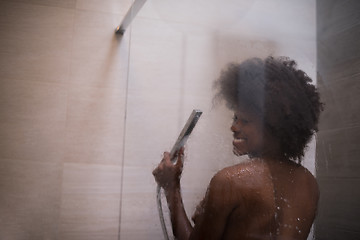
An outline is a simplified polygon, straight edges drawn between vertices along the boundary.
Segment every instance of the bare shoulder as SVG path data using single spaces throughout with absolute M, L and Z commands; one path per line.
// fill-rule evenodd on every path
M 309 190 L 312 191 L 313 194 L 319 195 L 319 189 L 317 181 L 314 175 L 306 168 L 300 165 L 299 164 L 297 168 L 295 171 L 295 175 L 299 182 L 302 182 L 300 183 Z
M 260 175 L 263 174 L 262 167 L 248 161 L 228 167 L 227 167 L 217 172 L 213 177 L 210 182 L 206 196 L 206 200 L 209 205 L 218 206 L 215 208 L 228 209 L 228 214 L 236 208 L 237 210 L 237 214 L 242 214 L 247 211 L 243 208 L 250 199 L 253 199 L 254 192 L 267 185 L 261 179 Z
M 236 187 L 238 191 L 242 189 L 245 190 L 248 188 L 255 189 L 258 187 L 262 188 L 265 185 L 271 181 L 271 175 L 269 170 L 266 164 L 260 159 L 251 159 L 241 163 L 225 168 L 219 171 L 212 179 L 212 183 L 218 183 L 216 182 L 227 183 L 229 186 Z
M 225 168 L 219 171 L 217 174 L 222 175 L 228 175 L 232 176 L 237 175 L 245 176 L 252 175 L 255 173 L 261 173 L 265 171 L 266 169 L 266 165 L 263 160 L 259 159 L 249 159 L 245 161 Z

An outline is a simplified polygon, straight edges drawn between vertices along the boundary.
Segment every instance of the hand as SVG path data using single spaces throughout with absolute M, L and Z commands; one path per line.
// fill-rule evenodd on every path
M 164 152 L 163 158 L 156 169 L 152 172 L 154 176 L 156 181 L 165 191 L 170 189 L 174 189 L 180 186 L 180 179 L 183 167 L 183 158 L 184 148 L 182 148 L 178 151 L 177 156 L 177 161 L 174 165 L 171 161 L 169 152 Z

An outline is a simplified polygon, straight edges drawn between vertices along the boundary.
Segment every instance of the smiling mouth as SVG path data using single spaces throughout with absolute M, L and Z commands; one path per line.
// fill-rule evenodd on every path
M 234 138 L 233 143 L 235 144 L 242 143 L 246 141 L 246 139 L 242 138 Z

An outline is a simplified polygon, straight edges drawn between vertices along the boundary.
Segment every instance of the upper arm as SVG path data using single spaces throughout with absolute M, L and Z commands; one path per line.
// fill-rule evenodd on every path
M 191 239 L 221 239 L 223 234 L 226 227 L 228 217 L 231 213 L 237 206 L 238 202 L 236 196 L 234 184 L 232 183 L 231 178 L 222 171 L 214 176 L 211 181 L 206 194 L 204 201 L 204 211 L 199 215 L 190 238 Z

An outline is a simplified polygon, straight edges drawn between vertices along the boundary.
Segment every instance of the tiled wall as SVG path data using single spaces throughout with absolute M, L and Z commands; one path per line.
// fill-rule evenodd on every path
M 286 55 L 298 60 L 300 67 L 314 78 L 316 70 L 315 57 L 315 1 L 266 0 L 252 1 L 209 1 L 197 5 L 190 1 L 168 5 L 160 0 L 149 0 L 121 39 L 113 33 L 131 4 L 131 0 L 76 0 L 58 1 L 54 0 L 8 1 L 0 0 L 0 238 L 1 239 L 156 239 L 161 239 L 162 235 L 155 202 L 155 184 L 151 172 L 160 159 L 163 151 L 170 149 L 192 109 L 199 108 L 205 111 L 188 143 L 182 183 L 186 211 L 191 215 L 198 201 L 202 198 L 211 177 L 218 169 L 239 161 L 231 152 L 231 134 L 229 130 L 232 114 L 223 107 L 212 107 L 212 83 L 226 63 L 255 56 L 264 57 L 269 54 Z M 313 171 L 314 167 L 314 142 L 312 142 L 304 163 Z
M 46 0 L 18 1 L 0 1 L 0 138 L 0 239 L 117 239 L 119 224 L 120 191 L 124 117 L 129 42 L 129 38 L 117 39 L 113 32 L 132 2 L 124 0 L 91 1 L 73 0 L 62 1 Z
M 316 227 L 316 235 L 318 240 L 327 239 L 360 239 L 360 224 L 359 220 L 360 210 L 360 194 L 359 190 L 360 178 L 360 147 L 360 103 L 359 99 L 360 93 L 360 59 L 360 47 L 359 43 L 360 31 L 360 2 L 355 0 L 347 1 L 337 1 L 317 0 L 318 34 L 318 57 L 319 85 L 320 92 L 325 103 L 325 110 L 321 119 L 317 143 L 317 174 L 321 192 L 320 205 Z

